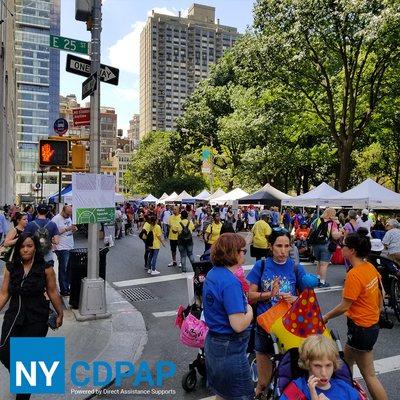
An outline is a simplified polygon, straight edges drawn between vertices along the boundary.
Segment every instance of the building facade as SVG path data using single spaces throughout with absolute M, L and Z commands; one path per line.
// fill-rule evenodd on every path
M 6 0 L 0 2 L 0 18 L 2 22 L 0 26 L 0 42 L 2 50 L 0 57 L 0 157 L 0 205 L 15 203 L 15 156 L 16 152 L 15 143 L 16 119 L 16 92 L 15 69 L 14 37 L 15 29 L 15 20 L 13 16 L 15 15 L 15 0 Z
M 139 114 L 134 114 L 132 118 L 129 122 L 128 137 L 131 141 L 133 145 L 133 148 L 137 149 L 139 145 L 140 139 L 140 118 Z
M 233 46 L 239 35 L 236 28 L 220 25 L 219 20 L 215 21 L 215 7 L 193 4 L 189 9 L 187 18 L 182 18 L 180 12 L 178 17 L 154 13 L 149 17 L 140 37 L 140 135 L 141 139 L 148 131 L 163 130 L 173 130 L 176 126 L 176 119 L 181 115 L 186 98 L 193 92 L 197 84 L 208 76 L 210 65 L 216 62 L 226 50 Z
M 38 141 L 53 134 L 53 125 L 59 114 L 59 71 L 60 67 L 59 50 L 49 48 L 49 35 L 60 35 L 60 0 L 15 0 L 16 7 L 15 22 L 15 57 L 17 88 L 17 95 L 16 164 L 16 194 L 33 194 L 33 189 L 37 179 L 36 172 L 38 168 Z M 57 181 L 57 173 L 45 173 L 44 178 L 44 196 L 58 190 Z
M 120 193 L 128 193 L 128 189 L 125 184 L 124 179 L 124 175 L 128 168 L 129 163 L 132 157 L 132 152 L 127 151 L 126 152 L 127 148 L 124 149 L 118 148 L 115 152 L 113 159 L 113 165 L 117 171 L 116 180 L 116 191 Z

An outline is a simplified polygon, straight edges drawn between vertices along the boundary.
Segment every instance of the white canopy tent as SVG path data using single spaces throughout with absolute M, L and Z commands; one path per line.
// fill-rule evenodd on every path
M 192 199 L 192 196 L 189 194 L 184 190 L 178 195 L 178 196 L 176 201 L 181 202 L 183 201 L 181 200 L 188 199 Z
M 248 196 L 248 193 L 239 188 L 237 188 L 219 197 L 213 198 L 215 199 L 210 200 L 210 204 L 223 204 L 227 203 L 231 204 L 235 201 L 238 200 L 243 197 Z
M 338 207 L 346 206 L 355 208 L 390 209 L 400 210 L 400 194 L 388 189 L 369 178 L 365 180 L 365 181 L 349 190 L 336 196 L 326 200 L 327 201 L 323 204 L 327 206 Z
M 336 190 L 329 185 L 324 182 L 318 186 L 308 192 L 303 194 L 296 197 L 291 198 L 282 200 L 282 205 L 285 206 L 311 207 L 321 206 L 326 205 L 326 201 L 330 198 L 334 198 L 341 194 L 341 193 Z
M 148 203 L 157 203 L 158 201 L 158 199 L 151 194 L 149 194 L 149 195 L 145 197 L 145 198 L 141 200 L 141 202 Z
M 162 201 L 166 202 L 165 203 L 169 202 L 173 202 L 177 201 L 178 195 L 176 192 L 174 192 Z
M 162 201 L 166 199 L 169 195 L 168 194 L 164 192 L 163 194 L 159 199 L 159 201 Z
M 219 188 L 220 189 L 218 189 L 206 199 L 204 199 L 210 201 L 223 195 L 227 193 L 226 192 Z
M 210 195 L 210 193 L 206 190 L 204 190 L 198 194 L 194 199 L 197 201 L 205 201 L 209 199 Z

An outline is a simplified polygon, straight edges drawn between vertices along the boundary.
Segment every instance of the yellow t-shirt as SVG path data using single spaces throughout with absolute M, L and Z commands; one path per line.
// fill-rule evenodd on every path
M 152 228 L 154 237 L 153 244 L 154 245 L 149 248 L 153 249 L 160 249 L 161 245 L 161 242 L 159 238 L 161 237 L 162 233 L 161 227 L 157 224 Z
M 143 229 L 148 233 L 151 229 L 151 225 L 147 222 L 145 222 L 142 229 Z
M 222 223 L 215 224 L 217 223 L 213 222 L 213 223 L 207 226 L 206 232 L 208 238 L 207 243 L 210 244 L 212 244 L 219 238 L 221 229 L 222 227 Z M 208 236 L 211 232 L 211 235 Z
M 252 241 L 253 246 L 257 248 L 266 249 L 269 247 L 269 243 L 266 237 L 267 236 L 271 235 L 272 231 L 271 227 L 269 225 L 266 221 L 262 220 L 258 220 L 255 224 L 252 229 L 253 237 L 253 243 Z
M 180 215 L 173 215 L 175 214 L 171 215 L 168 221 L 168 224 L 170 228 L 168 238 L 171 240 L 177 240 L 178 238 L 178 230 L 180 226 L 179 222 L 180 224 L 181 219 Z M 173 230 L 177 232 L 175 234 L 173 231 Z
M 195 227 L 192 221 L 190 221 L 188 228 L 192 233 L 195 228 Z M 184 219 L 180 221 L 183 225 L 184 226 L 186 227 L 187 223 L 188 225 L 188 220 L 186 219 Z M 183 229 L 180 223 L 178 225 L 178 235 L 180 234 Z

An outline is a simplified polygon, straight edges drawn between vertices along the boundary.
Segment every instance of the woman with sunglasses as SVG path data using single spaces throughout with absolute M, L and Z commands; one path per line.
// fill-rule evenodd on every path
M 235 274 L 244 261 L 246 241 L 239 235 L 234 233 L 223 233 L 211 247 L 211 259 L 214 266 L 207 275 L 203 289 L 203 304 L 205 321 L 209 329 L 206 339 L 205 347 L 207 378 L 207 383 L 218 399 L 254 399 L 254 386 L 251 378 L 250 367 L 246 356 L 246 352 L 250 334 L 250 327 L 253 317 L 252 308 L 248 303 L 240 281 Z
M 361 229 L 357 232 L 348 234 L 342 247 L 343 256 L 348 259 L 353 268 L 346 275 L 341 303 L 323 316 L 324 322 L 343 314 L 347 314 L 347 341 L 344 352 L 346 362 L 352 371 L 354 363 L 358 366 L 369 391 L 374 400 L 384 400 L 388 399 L 386 392 L 375 374 L 373 354 L 373 347 L 377 340 L 379 332 L 379 320 L 382 301 L 381 286 L 381 278 L 374 266 L 365 260 L 371 250 L 371 243 L 366 229 Z
M 286 229 L 273 229 L 269 239 L 272 253 L 272 257 L 257 261 L 248 275 L 247 278 L 250 284 L 249 293 L 249 301 L 257 304 L 257 316 L 263 313 L 273 306 L 282 298 L 291 304 L 296 300 L 298 291 L 302 290 L 308 286 L 314 286 L 318 285 L 318 280 L 316 276 L 307 274 L 302 265 L 295 265 L 295 262 L 289 256 L 291 246 L 290 235 Z M 255 345 L 258 377 L 258 381 L 256 391 L 256 398 L 262 398 L 263 394 L 269 383 L 272 375 L 272 363 L 271 358 L 274 353 L 273 344 L 272 340 L 269 334 L 257 325 L 255 332 Z

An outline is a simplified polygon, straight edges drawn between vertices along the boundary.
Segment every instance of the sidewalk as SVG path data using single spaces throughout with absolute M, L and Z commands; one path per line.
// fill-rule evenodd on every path
M 141 313 L 106 282 L 106 291 L 107 311 L 111 314 L 111 318 L 81 322 L 77 321 L 72 310 L 68 309 L 64 310 L 64 319 L 63 326 L 57 331 L 49 330 L 48 337 L 61 336 L 66 338 L 66 357 L 65 370 L 66 393 L 62 395 L 32 395 L 32 400 L 47 399 L 57 400 L 66 399 L 86 399 L 88 395 L 71 394 L 70 368 L 73 363 L 78 360 L 83 360 L 89 363 L 98 360 L 106 361 L 112 364 L 118 360 L 136 362 L 140 357 L 147 340 L 147 333 L 145 324 Z M 10 400 L 16 398 L 9 394 L 9 373 L 0 363 L 0 400 Z M 0 286 L 2 281 L 3 269 L 0 265 Z M 0 315 L 0 325 L 2 324 L 4 311 Z M 89 385 L 84 389 L 92 389 Z M 89 371 L 86 376 L 91 376 Z

